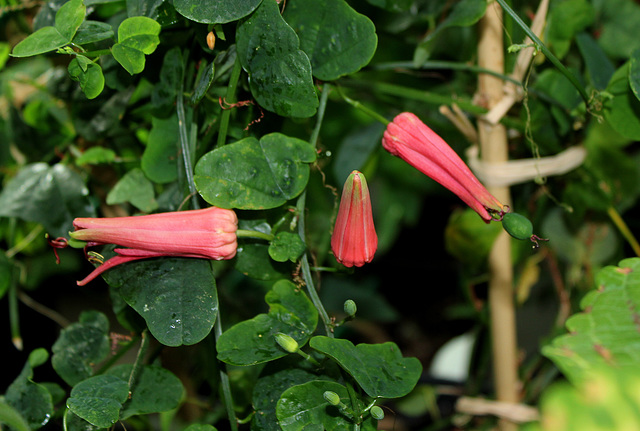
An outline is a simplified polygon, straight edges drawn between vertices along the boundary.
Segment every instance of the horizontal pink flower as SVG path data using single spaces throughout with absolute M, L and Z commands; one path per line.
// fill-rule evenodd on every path
M 439 136 L 412 113 L 404 112 L 395 117 L 388 125 L 382 140 L 383 147 L 392 154 L 399 157 L 417 169 L 453 192 L 487 222 L 500 217 L 505 208 L 497 199 L 488 192 L 454 150 Z
M 373 221 L 371 203 L 367 183 L 363 174 L 354 170 L 347 179 L 344 186 L 334 229 L 331 240 L 331 247 L 337 261 L 348 267 L 356 266 L 360 267 L 372 260 L 377 249 L 377 236 Z
M 104 218 L 76 218 L 73 223 L 76 230 L 70 234 L 73 239 L 87 242 L 87 246 L 113 244 L 128 248 L 115 248 L 117 255 L 102 264 L 83 280 L 77 283 L 83 286 L 105 271 L 122 263 L 148 258 L 166 256 L 188 257 L 219 260 L 230 259 L 235 256 L 237 248 L 237 217 L 234 211 L 215 207 L 204 209 L 154 214 L 139 216 Z

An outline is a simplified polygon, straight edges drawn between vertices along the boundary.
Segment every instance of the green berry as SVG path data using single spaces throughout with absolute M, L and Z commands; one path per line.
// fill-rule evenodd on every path
M 353 300 L 349 299 L 345 301 L 343 306 L 344 310 L 344 311 L 347 315 L 352 317 L 356 315 L 357 309 L 356 303 Z
M 276 342 L 286 351 L 290 353 L 295 353 L 299 348 L 297 341 L 290 336 L 286 334 L 282 333 L 276 333 L 275 336 Z
M 530 220 L 523 216 L 517 213 L 507 213 L 503 215 L 502 223 L 503 227 L 508 234 L 517 239 L 522 240 L 531 238 L 533 234 L 533 226 Z
M 378 406 L 373 406 L 370 411 L 373 418 L 377 420 L 382 420 L 384 417 L 384 412 L 382 408 Z
M 336 393 L 332 391 L 325 391 L 323 394 L 323 398 L 330 404 L 335 406 L 339 405 L 341 401 L 339 395 Z

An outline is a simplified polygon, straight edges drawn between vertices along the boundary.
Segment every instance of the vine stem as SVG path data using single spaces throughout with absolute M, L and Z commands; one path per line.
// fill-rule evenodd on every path
M 496 0 L 505 12 L 509 14 L 512 18 L 523 30 L 527 35 L 535 44 L 545 56 L 571 83 L 579 93 L 588 107 L 590 98 L 584 87 L 579 81 L 574 74 L 569 71 L 529 27 L 522 20 L 509 6 L 505 0 Z
M 614 207 L 609 207 L 607 211 L 610 218 L 615 225 L 618 229 L 621 234 L 626 240 L 633 250 L 636 256 L 640 257 L 640 245 L 635 237 L 627 225 L 618 212 Z
M 308 254 L 306 251 L 302 256 L 300 260 L 302 276 L 306 286 L 309 297 L 316 308 L 324 325 L 326 336 L 333 337 L 332 322 L 321 301 L 314 283 L 308 259 Z M 310 144 L 315 148 L 322 124 L 331 86 L 325 82 L 321 93 L 317 115 L 316 123 L 310 137 Z M 305 244 L 306 233 L 305 222 L 306 194 L 306 189 L 298 198 L 296 204 L 296 210 L 299 215 L 298 228 L 298 234 Z
M 237 87 L 242 69 L 242 68 L 238 54 L 236 52 L 236 57 L 230 77 L 229 83 L 225 97 L 225 100 L 228 104 L 232 104 L 236 102 L 236 95 Z M 220 147 L 225 144 L 227 135 L 229 122 L 231 113 L 231 109 L 223 109 L 221 114 L 217 140 L 217 146 Z
M 503 230 L 494 242 L 489 257 L 489 266 L 490 274 L 488 299 L 489 303 L 495 393 L 498 400 L 514 403 L 518 401 L 518 370 L 515 319 L 515 308 L 513 292 L 513 269 L 511 263 L 511 242 L 507 233 Z M 504 67 L 504 52 L 502 26 L 502 11 L 498 3 L 490 2 L 484 15 L 479 24 L 478 63 L 480 67 L 502 74 Z M 483 161 L 490 163 L 501 163 L 508 161 L 508 145 L 506 129 L 503 124 L 492 124 L 480 118 L 478 122 L 478 134 Z M 479 100 L 486 100 L 489 110 L 504 97 L 503 81 L 487 74 L 479 74 L 478 79 Z M 509 187 L 488 187 L 489 191 L 504 204 L 510 205 L 511 200 Z M 515 431 L 518 427 L 512 422 L 500 419 L 499 426 L 500 431 Z
M 142 370 L 142 366 L 144 361 L 144 357 L 149 347 L 149 342 L 148 331 L 146 328 L 141 335 L 141 343 L 137 354 L 136 359 L 129 377 L 128 383 L 129 391 L 130 395 L 136 383 L 139 375 Z

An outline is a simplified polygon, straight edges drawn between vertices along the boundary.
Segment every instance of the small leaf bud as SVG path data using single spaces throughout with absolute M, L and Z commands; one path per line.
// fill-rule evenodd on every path
M 332 391 L 325 391 L 323 394 L 323 398 L 330 404 L 335 406 L 339 405 L 341 401 L 339 395 L 336 393 Z
M 294 353 L 298 351 L 299 347 L 297 341 L 290 336 L 286 334 L 282 333 L 276 333 L 275 336 L 276 342 L 286 351 L 290 353 Z
M 373 418 L 377 420 L 382 420 L 384 417 L 384 412 L 382 408 L 378 406 L 373 406 L 370 411 Z
M 344 311 L 347 315 L 351 317 L 355 316 L 357 309 L 356 303 L 353 300 L 349 299 L 344 302 Z

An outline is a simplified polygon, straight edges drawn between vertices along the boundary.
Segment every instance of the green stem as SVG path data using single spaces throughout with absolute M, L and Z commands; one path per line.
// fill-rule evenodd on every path
M 130 394 L 133 390 L 133 389 L 142 370 L 142 367 L 144 362 L 144 358 L 149 346 L 148 330 L 145 329 L 141 335 L 141 343 L 137 354 L 136 359 L 129 377 L 128 384 Z
M 239 57 L 236 53 L 236 57 L 230 77 L 225 98 L 226 104 L 231 104 L 236 102 L 236 91 L 242 69 Z M 231 109 L 223 109 L 220 119 L 220 123 L 218 131 L 217 146 L 220 147 L 225 144 L 227 135 L 231 112 Z
M 17 350 L 22 351 L 23 347 L 23 342 L 20 331 L 18 301 L 18 285 L 16 281 L 15 269 L 12 267 L 8 299 L 9 305 L 9 314 L 10 326 L 12 341 Z
M 383 124 L 387 125 L 390 121 L 378 113 L 359 102 L 350 98 L 343 93 L 337 86 L 336 88 L 340 96 L 348 103 L 353 106 L 353 107 L 362 111 L 369 115 Z
M 610 218 L 616 226 L 621 234 L 627 241 L 632 248 L 636 255 L 640 257 L 640 245 L 631 231 L 620 215 L 614 207 L 609 207 L 607 211 Z
M 233 407 L 233 395 L 232 397 L 231 387 L 225 364 L 219 361 L 219 372 L 223 394 L 223 397 L 228 418 L 232 431 L 238 431 L 238 420 Z M 222 333 L 222 326 L 220 314 L 220 310 L 218 309 L 214 330 L 216 345 Z M 217 299 L 217 290 L 215 294 Z
M 237 237 L 240 238 L 248 238 L 263 239 L 267 241 L 271 241 L 274 239 L 274 235 L 252 230 L 248 230 L 238 229 L 236 232 Z
M 178 123 L 179 139 L 185 174 L 187 185 L 191 198 L 193 209 L 197 209 L 199 206 L 197 198 L 197 190 L 195 186 L 193 170 L 193 160 L 191 144 L 189 137 L 188 128 L 186 122 L 186 116 L 184 106 L 184 74 L 185 66 L 183 62 L 181 71 L 182 75 L 180 81 L 176 102 L 176 111 L 178 119 Z M 184 56 L 188 59 L 188 54 Z
M 546 46 L 538 37 L 521 19 L 508 5 L 505 0 L 496 0 L 505 12 L 509 14 L 517 24 L 517 25 L 521 27 L 527 35 L 537 46 L 540 50 L 551 62 L 571 83 L 578 91 L 587 106 L 589 105 L 589 96 L 584 88 L 573 73 L 570 72 L 560 61 Z
M 107 361 L 103 363 L 99 369 L 95 373 L 96 375 L 103 374 L 107 370 L 125 355 L 133 346 L 137 342 L 139 337 L 135 337 L 129 341 L 113 355 L 111 355 Z
M 322 303 L 316 290 L 310 268 L 308 257 L 308 253 L 305 252 L 302 256 L 300 261 L 303 279 L 306 285 L 308 294 L 312 302 L 316 308 L 324 325 L 326 335 L 333 338 L 332 324 L 331 320 Z M 325 112 L 331 86 L 328 84 L 324 84 L 320 99 L 316 123 L 310 137 L 310 143 L 315 148 Z M 296 206 L 296 211 L 299 216 L 298 227 L 298 233 L 305 243 L 304 238 L 306 238 L 305 219 L 306 197 L 306 189 L 298 198 Z

